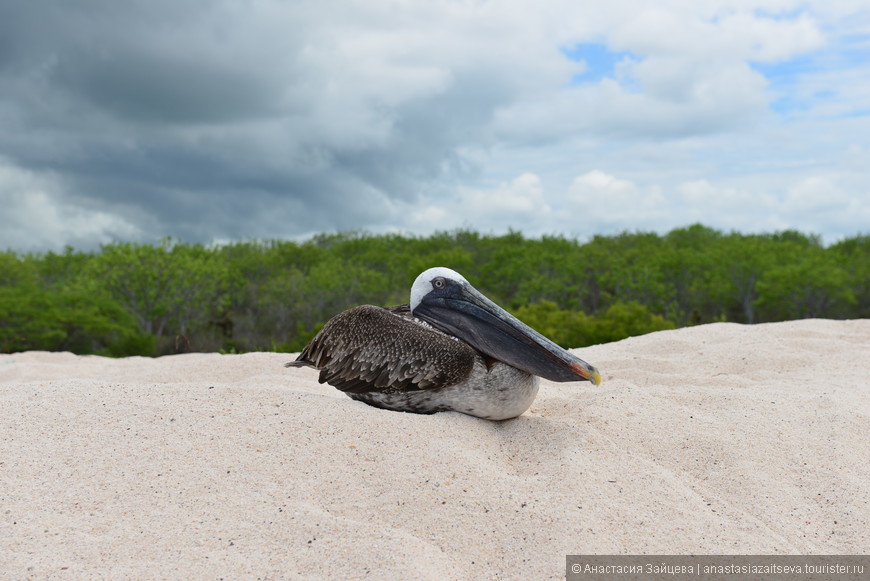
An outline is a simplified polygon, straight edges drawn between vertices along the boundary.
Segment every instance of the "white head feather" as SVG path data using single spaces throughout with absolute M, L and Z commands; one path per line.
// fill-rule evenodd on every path
M 468 284 L 467 280 L 460 274 L 446 267 L 435 267 L 427 270 L 420 274 L 412 285 L 410 299 L 410 306 L 412 313 L 423 299 L 423 297 L 433 290 L 431 283 L 433 279 L 439 277 L 463 283 Z

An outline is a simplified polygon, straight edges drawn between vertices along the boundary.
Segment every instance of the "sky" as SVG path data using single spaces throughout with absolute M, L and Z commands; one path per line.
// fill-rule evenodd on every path
M 611 0 L 591 3 L 572 0 L 437 1 L 413 0 L 124 0 L 0 0 L 0 248 L 25 252 L 94 247 L 114 241 L 153 242 L 167 236 L 203 244 L 243 239 L 303 239 L 316 233 L 355 230 L 422 235 L 464 227 L 495 235 L 514 228 L 530 236 L 559 235 L 581 239 L 624 231 L 666 231 L 698 222 L 724 231 L 767 232 L 790 229 L 819 234 L 826 243 L 870 231 L 870 7 L 866 0 Z

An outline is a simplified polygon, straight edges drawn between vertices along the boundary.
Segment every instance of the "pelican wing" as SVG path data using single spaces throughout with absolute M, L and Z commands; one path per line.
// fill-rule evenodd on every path
M 364 305 L 343 312 L 333 317 L 305 348 L 296 360 L 286 366 L 312 366 L 320 370 L 319 382 L 329 384 L 346 393 L 389 392 L 436 389 L 458 383 L 471 373 L 477 352 L 467 344 L 414 320 L 407 305 L 386 308 Z

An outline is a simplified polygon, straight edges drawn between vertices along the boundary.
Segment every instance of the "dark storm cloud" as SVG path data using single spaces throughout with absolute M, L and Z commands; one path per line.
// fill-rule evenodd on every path
M 221 46 L 221 34 L 208 28 L 207 3 L 196 9 L 198 3 L 175 2 L 159 8 L 159 3 L 113 2 L 28 2 L 7 10 L 11 17 L 0 22 L 6 50 L 0 65 L 4 85 L 11 90 L 4 100 L 6 105 L 19 107 L 31 124 L 54 126 L 59 115 L 79 114 L 92 123 L 105 116 L 130 125 L 122 128 L 130 132 L 138 124 L 174 124 L 225 123 L 278 115 L 283 79 L 269 73 L 268 68 L 254 60 L 257 51 L 235 56 L 231 46 Z
M 131 122 L 182 124 L 234 122 L 276 115 L 281 112 L 275 96 L 281 88 L 279 84 L 246 71 L 216 63 L 200 62 L 182 55 L 153 53 L 141 51 L 125 53 L 117 52 L 102 56 L 80 54 L 60 58 L 55 68 L 55 79 L 58 89 L 67 91 L 75 99 Z
M 319 29 L 321 47 L 306 44 L 312 11 L 274 8 L 274 13 L 258 13 L 233 3 L 187 2 L 29 2 L 3 8 L 0 36 L 3 40 L 0 62 L 0 156 L 20 168 L 49 173 L 61 181 L 58 195 L 83 207 L 97 204 L 140 228 L 144 237 L 170 233 L 199 240 L 252 236 L 284 236 L 324 229 L 353 228 L 386 220 L 390 198 L 412 200 L 420 190 L 419 182 L 468 167 L 456 161 L 456 147 L 481 128 L 481 119 L 468 104 L 473 88 L 461 85 L 445 86 L 446 100 L 426 95 L 389 104 L 392 79 L 357 68 L 346 56 L 332 56 L 328 30 Z M 468 113 L 455 116 L 457 106 Z

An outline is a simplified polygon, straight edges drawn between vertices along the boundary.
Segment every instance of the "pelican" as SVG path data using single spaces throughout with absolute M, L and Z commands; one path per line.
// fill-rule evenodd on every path
M 364 305 L 340 313 L 332 318 L 288 367 L 308 366 L 320 370 L 319 382 L 330 384 L 356 400 L 389 410 L 428 414 L 444 411 L 455 411 L 490 420 L 502 420 L 517 417 L 530 407 L 538 391 L 540 377 L 559 382 L 590 380 L 597 387 L 601 380 L 598 370 L 533 330 L 480 293 L 460 274 L 448 268 L 429 268 L 418 276 L 411 289 L 410 303 L 386 308 Z

